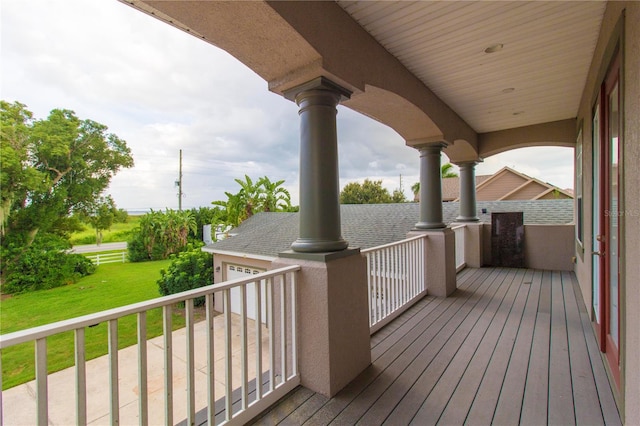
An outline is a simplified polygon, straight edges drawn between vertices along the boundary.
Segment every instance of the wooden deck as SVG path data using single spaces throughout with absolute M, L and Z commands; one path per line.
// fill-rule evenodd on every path
M 426 297 L 371 338 L 372 365 L 331 400 L 300 386 L 256 420 L 256 424 L 365 425 L 387 424 L 498 425 L 573 425 L 620 424 L 620 420 L 577 282 L 572 273 L 499 268 L 465 269 L 458 276 L 458 291 L 450 298 Z

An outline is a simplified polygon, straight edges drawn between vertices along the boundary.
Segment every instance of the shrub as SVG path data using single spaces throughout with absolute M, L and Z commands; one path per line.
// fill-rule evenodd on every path
M 77 254 L 68 254 L 65 250 L 69 248 L 69 244 L 62 238 L 52 235 L 42 235 L 37 238 L 31 246 L 17 250 L 10 250 L 4 251 L 3 256 L 5 260 L 5 268 L 3 272 L 4 283 L 2 289 L 3 293 L 21 293 L 38 290 L 58 287 L 75 282 L 82 277 L 94 273 L 96 267 L 87 257 Z
M 191 211 L 176 211 L 168 209 L 166 212 L 152 211 L 141 217 L 140 226 L 132 231 L 131 238 L 128 243 L 134 247 L 129 249 L 129 259 L 133 262 L 149 260 L 156 260 L 167 259 L 170 255 L 178 253 L 187 246 L 189 234 L 195 232 L 196 224 Z
M 158 281 L 159 291 L 161 295 L 167 295 L 174 294 L 193 289 L 202 287 L 213 283 L 213 256 L 201 250 L 202 243 L 188 244 L 187 250 L 175 255 L 171 256 L 172 261 L 167 270 L 161 269 L 161 277 Z M 200 306 L 204 304 L 204 297 L 195 299 L 195 305 Z

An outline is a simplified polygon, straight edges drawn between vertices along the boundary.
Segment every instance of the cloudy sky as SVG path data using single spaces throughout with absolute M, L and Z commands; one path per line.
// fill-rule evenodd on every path
M 183 149 L 183 208 L 209 206 L 211 201 L 225 199 L 224 191 L 237 192 L 238 187 L 233 178 L 268 176 L 272 181 L 284 179 L 295 205 L 298 201 L 298 116 L 295 104 L 269 92 L 265 81 L 225 52 L 114 0 L 1 0 L 0 97 L 6 101 L 21 101 L 39 118 L 45 118 L 53 108 L 71 109 L 82 119 L 88 118 L 107 125 L 111 132 L 126 140 L 133 153 L 135 167 L 117 173 L 109 189 L 119 207 L 131 210 L 178 208 L 177 181 L 179 167 L 179 150 Z M 401 174 L 405 194 L 411 198 L 410 186 L 419 180 L 419 157 L 393 130 L 346 108 L 339 107 L 338 122 L 341 187 L 351 181 L 380 180 L 390 191 L 399 187 Z M 565 148 L 530 148 L 508 152 L 489 158 L 477 168 L 477 174 L 491 174 L 506 165 L 563 188 L 572 188 L 573 150 Z

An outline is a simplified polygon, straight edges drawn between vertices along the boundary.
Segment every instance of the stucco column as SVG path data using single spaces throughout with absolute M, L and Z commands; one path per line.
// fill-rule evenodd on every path
M 456 163 L 459 168 L 460 175 L 459 214 L 455 221 L 459 222 L 475 222 L 479 221 L 479 217 L 477 216 L 476 199 L 476 190 L 475 167 L 478 161 L 471 161 Z
M 416 229 L 421 230 L 446 228 L 443 221 L 442 198 L 441 165 L 441 155 L 442 149 L 448 145 L 443 142 L 437 142 L 416 146 L 420 153 L 420 220 L 415 226 Z
M 290 246 L 294 252 L 315 253 L 339 251 L 348 248 L 348 243 L 341 235 L 336 117 L 337 111 L 336 106 L 341 100 L 349 98 L 350 92 L 324 78 L 319 78 L 290 90 L 285 93 L 286 98 L 294 99 L 299 106 L 300 126 L 300 237 Z

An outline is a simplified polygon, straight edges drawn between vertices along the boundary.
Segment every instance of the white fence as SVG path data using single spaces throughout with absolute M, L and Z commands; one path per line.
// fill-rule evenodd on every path
M 370 329 L 372 334 L 426 295 L 425 260 L 425 243 L 427 236 L 421 235 L 397 242 L 361 251 L 367 258 L 367 270 L 369 297 L 370 319 Z
M 465 241 L 467 229 L 466 225 L 458 225 L 451 228 L 454 232 L 455 236 L 455 259 L 456 271 L 458 272 L 465 268 L 466 264 L 465 251 Z
M 125 263 L 127 260 L 127 251 L 123 251 L 116 253 L 99 253 L 85 256 L 88 258 L 96 265 L 112 263 Z
M 237 279 L 194 290 L 0 336 L 0 351 L 20 343 L 33 342 L 35 349 L 35 383 L 36 403 L 33 423 L 46 426 L 49 422 L 50 396 L 64 395 L 68 408 L 54 407 L 75 413 L 75 424 L 87 424 L 87 391 L 93 387 L 91 374 L 87 374 L 85 354 L 85 332 L 90 333 L 88 328 L 104 321 L 108 326 L 108 367 L 108 401 L 101 401 L 100 405 L 109 407 L 109 423 L 114 424 L 137 423 L 144 425 L 151 423 L 175 424 L 174 409 L 181 399 L 185 404 L 179 411 L 185 413 L 187 424 L 194 424 L 196 411 L 203 407 L 196 407 L 196 371 L 206 370 L 206 389 L 198 392 L 199 396 L 206 394 L 207 423 L 211 425 L 228 423 L 242 424 L 261 412 L 297 386 L 300 381 L 297 364 L 296 306 L 296 276 L 300 266 L 290 266 L 249 277 Z M 73 394 L 69 395 L 69 389 L 51 389 L 48 381 L 47 356 L 47 338 L 63 332 L 75 332 L 75 409 Z M 129 315 L 137 315 L 137 359 L 137 378 L 125 377 L 125 371 L 131 371 L 131 364 L 119 369 L 118 320 Z M 147 352 L 150 345 L 147 341 L 147 312 L 158 307 L 162 310 L 163 332 L 162 351 L 163 365 L 152 367 Z M 194 298 L 205 297 L 205 329 L 199 342 L 206 340 L 205 353 L 195 353 L 194 322 Z M 126 382 L 136 389 L 138 407 L 132 418 L 121 418 L 119 394 L 123 387 L 122 382 Z M 177 303 L 184 303 L 185 329 L 184 338 L 173 339 L 172 324 L 173 309 Z M 157 401 L 159 397 L 149 398 L 150 387 L 163 386 L 158 383 L 149 384 L 148 377 L 151 368 L 163 369 L 164 385 L 164 402 Z M 266 327 L 258 321 L 249 321 L 246 307 L 247 289 L 250 284 L 256 300 L 254 318 L 262 318 L 261 310 L 266 306 L 267 320 Z M 230 308 L 231 298 L 230 291 L 238 287 L 243 301 L 239 315 L 232 314 Z M 213 300 L 214 294 L 224 299 L 223 322 L 214 320 Z M 186 358 L 186 371 L 173 371 L 177 350 L 179 358 Z M 174 388 L 175 376 L 186 377 L 186 387 Z M 216 370 L 216 360 L 223 362 L 222 377 Z M 1 415 L 7 413 L 0 392 Z M 11 407 L 23 411 L 28 407 Z M 184 351 L 179 350 L 178 345 L 184 345 Z M 220 409 L 216 413 L 216 400 Z M 262 281 L 265 285 L 254 285 Z

